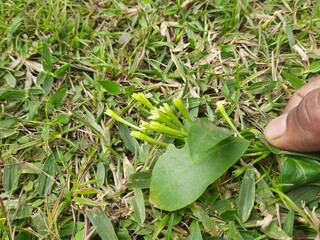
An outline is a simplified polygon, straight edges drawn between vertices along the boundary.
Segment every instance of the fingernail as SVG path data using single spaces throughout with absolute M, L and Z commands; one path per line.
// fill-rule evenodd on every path
M 286 130 L 286 126 L 287 114 L 284 114 L 276 118 L 269 122 L 270 123 L 266 126 L 264 134 L 267 140 L 274 140 L 281 137 L 285 134 Z

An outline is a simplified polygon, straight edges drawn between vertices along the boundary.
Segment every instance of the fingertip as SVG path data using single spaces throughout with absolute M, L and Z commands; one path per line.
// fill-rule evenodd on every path
M 269 123 L 266 127 L 264 133 L 266 140 L 273 145 L 275 145 L 276 146 L 279 141 L 279 139 L 285 135 L 287 127 L 287 115 L 289 114 L 284 114 L 270 121 Z

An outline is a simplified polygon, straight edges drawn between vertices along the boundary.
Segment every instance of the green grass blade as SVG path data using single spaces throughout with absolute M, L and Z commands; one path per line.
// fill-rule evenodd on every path
M 135 188 L 134 191 L 134 197 L 132 200 L 133 209 L 135 214 L 136 219 L 139 225 L 142 225 L 144 222 L 146 218 L 145 206 L 143 193 L 142 193 L 141 189 Z
M 103 210 L 99 208 L 95 208 L 91 210 L 88 209 L 87 208 L 86 213 L 90 221 L 96 229 L 97 234 L 98 233 L 102 240 L 118 240 L 118 238 L 117 236 L 110 220 L 107 216 L 103 211 Z
M 2 179 L 2 183 L 4 190 L 8 192 L 13 190 L 18 186 L 19 172 L 19 165 L 17 165 L 14 161 L 10 161 L 7 165 L 4 166 Z
M 245 173 L 243 180 L 241 184 L 239 196 L 239 201 L 238 214 L 242 222 L 246 222 L 249 218 L 251 214 L 252 209 L 254 205 L 255 199 L 255 176 L 254 169 L 252 168 L 248 168 Z
M 190 234 L 187 239 L 188 240 L 201 240 L 203 239 L 201 233 L 200 226 L 199 228 L 199 223 L 198 221 L 194 221 L 191 223 L 190 230 Z
M 39 186 L 37 191 L 39 195 L 45 195 L 52 185 L 54 181 L 55 180 L 53 180 L 56 169 L 56 162 L 54 154 L 53 153 L 49 155 L 49 156 L 45 162 L 44 166 L 39 178 Z

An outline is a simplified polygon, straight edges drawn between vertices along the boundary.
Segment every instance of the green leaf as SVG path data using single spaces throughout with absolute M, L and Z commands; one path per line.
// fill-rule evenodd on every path
M 280 184 L 284 184 L 282 190 L 287 191 L 293 188 L 309 183 L 320 181 L 320 162 L 314 160 L 306 157 L 292 156 L 282 156 L 281 158 L 280 175 L 277 181 Z
M 142 192 L 141 189 L 135 188 L 134 191 L 134 196 L 131 202 L 132 204 L 135 215 L 135 219 L 136 219 L 139 225 L 142 225 L 144 222 L 146 218 L 145 206 L 144 201 L 144 197 Z
M 39 195 L 45 195 L 47 192 L 51 187 L 54 181 L 53 179 L 55 174 L 56 168 L 56 162 L 54 154 L 52 152 L 46 160 L 44 165 L 43 170 L 40 175 L 39 179 L 39 183 L 38 190 L 37 190 Z
M 282 230 L 279 226 L 274 223 L 270 223 L 266 228 L 262 228 L 261 231 L 266 234 L 269 238 L 274 239 L 284 240 L 288 240 L 292 239 L 287 235 L 285 231 Z
M 283 224 L 283 230 L 291 237 L 293 235 L 294 225 L 295 218 L 295 214 L 293 210 L 290 210 L 287 215 L 285 220 Z
M 193 221 L 191 224 L 190 229 L 190 233 L 187 239 L 188 240 L 201 240 L 203 239 L 201 233 L 201 232 L 198 221 Z
M 95 208 L 91 210 L 88 209 L 87 208 L 86 213 L 90 221 L 95 228 L 96 231 L 103 240 L 118 240 L 117 236 L 110 220 L 107 216 L 103 211 L 103 210 L 99 208 Z
M 99 162 L 97 165 L 96 175 L 97 183 L 96 183 L 98 187 L 102 187 L 104 185 L 106 176 L 106 171 L 105 166 L 103 162 Z
M 127 185 L 128 188 L 137 188 L 146 189 L 150 187 L 151 172 L 137 172 L 130 175 Z
M 32 224 L 37 232 L 38 233 L 45 239 L 48 233 L 49 233 L 48 226 L 47 218 L 43 211 L 39 208 L 37 212 L 36 213 L 32 215 L 31 220 Z
M 298 89 L 304 85 L 305 83 L 304 81 L 292 74 L 288 72 L 283 71 L 282 74 L 286 80 L 288 80 L 290 84 L 291 84 L 293 88 Z
M 230 168 L 243 154 L 249 145 L 247 140 L 240 139 L 233 137 L 229 137 L 212 148 L 200 154 L 197 161 L 192 161 L 188 144 L 186 144 L 182 149 L 176 149 L 173 145 L 169 145 L 167 150 L 158 160 L 153 170 L 151 179 L 150 192 L 150 199 L 157 207 L 165 210 L 172 211 L 182 208 L 190 204 L 200 197 L 207 187 L 216 180 Z
M 44 43 L 42 50 L 42 61 L 43 69 L 48 73 L 50 73 L 52 69 L 52 59 L 51 59 L 52 57 L 49 49 L 47 45 L 45 44 Z
M 78 232 L 82 230 L 83 230 L 85 224 L 83 223 L 85 222 L 76 221 L 78 222 L 71 222 L 61 227 L 59 234 L 61 238 L 66 238 L 72 236 L 74 232 Z
M 3 77 L 6 81 L 8 85 L 12 88 L 14 88 L 16 85 L 16 79 L 12 74 L 11 72 L 7 71 L 5 75 Z
M 276 87 L 277 83 L 277 81 L 260 81 L 262 82 L 257 82 L 250 85 L 246 90 L 252 94 L 262 94 L 271 91 Z
M 44 78 L 43 87 L 42 87 L 46 94 L 50 94 L 48 93 L 52 90 L 53 86 L 54 79 L 53 76 L 52 77 L 50 73 L 47 73 Z
M 83 197 L 75 197 L 77 196 L 73 197 L 72 201 L 83 205 L 90 206 L 94 206 L 92 207 L 99 206 L 99 203 L 96 201 Z
M 68 64 L 63 65 L 56 70 L 53 74 L 53 75 L 55 78 L 59 78 L 63 76 L 64 76 L 64 75 L 69 68 L 70 66 L 69 62 Z
M 303 202 L 306 204 L 310 203 L 313 200 L 317 197 L 320 192 L 320 186 L 316 186 L 310 185 L 311 186 L 306 185 L 308 186 L 303 186 L 290 190 L 287 194 L 287 195 L 297 206 L 301 206 L 302 201 Z
M 186 30 L 187 35 L 189 40 L 189 42 L 192 47 L 196 47 L 197 42 L 196 37 L 196 36 L 192 30 L 191 28 L 187 27 Z
M 231 221 L 230 223 L 229 221 L 226 239 L 239 240 L 244 240 L 244 238 L 242 237 L 235 224 L 234 221 Z
M 255 176 L 254 169 L 252 168 L 248 168 L 245 173 L 244 177 L 241 184 L 239 196 L 239 201 L 238 206 L 239 204 L 238 210 L 238 214 L 240 218 L 243 223 L 247 221 L 249 218 L 251 214 L 252 209 L 254 205 L 255 199 Z
M 138 141 L 130 135 L 130 131 L 127 126 L 119 122 L 119 124 L 118 122 L 120 136 L 123 141 L 123 142 L 127 148 L 132 152 L 130 153 L 137 154 L 139 147 Z
M 292 29 L 288 23 L 285 25 L 284 32 L 286 33 L 290 48 L 293 49 L 293 47 L 296 43 L 295 36 L 292 30 Z
M 227 138 L 232 135 L 232 131 L 222 128 L 216 126 L 206 118 L 202 118 L 195 121 L 191 128 L 190 127 L 189 135 L 187 139 L 189 146 L 190 151 L 190 155 L 193 160 L 194 161 L 198 160 L 199 155 L 216 145 L 223 140 Z
M 2 183 L 3 187 L 6 192 L 9 192 L 16 189 L 18 185 L 19 173 L 19 165 L 17 165 L 15 161 L 11 160 L 13 161 L 7 162 L 9 163 L 5 165 L 3 170 Z
M 201 206 L 195 203 L 189 206 L 189 207 L 195 217 L 201 222 L 205 229 L 210 232 L 214 234 L 216 234 L 218 227 L 216 223 L 209 215 L 206 209 L 205 209 Z
M 309 67 L 308 72 L 312 73 L 316 73 L 320 71 L 320 61 L 314 61 Z
M 166 11 L 165 9 L 164 15 L 172 15 L 178 12 L 179 10 L 178 6 L 174 6 L 166 8 Z
M 113 81 L 107 80 L 103 81 L 98 81 L 101 86 L 109 92 L 113 94 L 120 94 L 121 92 L 121 88 L 119 84 Z
M 1 93 L 0 91 L 0 100 L 20 100 L 20 101 L 24 99 L 26 96 L 26 94 L 22 91 L 11 89 L 9 89 Z
M 64 84 L 51 96 L 50 101 L 50 105 L 55 109 L 59 108 L 61 105 L 63 100 L 66 95 L 68 87 L 68 85 L 66 84 Z

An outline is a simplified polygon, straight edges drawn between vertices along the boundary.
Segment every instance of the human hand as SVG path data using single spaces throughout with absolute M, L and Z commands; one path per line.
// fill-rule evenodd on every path
M 320 75 L 318 77 L 309 82 L 301 88 L 296 91 L 288 102 L 288 103 L 284 110 L 282 115 L 270 121 L 264 130 L 265 137 L 269 143 L 277 147 L 285 150 L 301 152 L 313 152 L 320 151 Z

